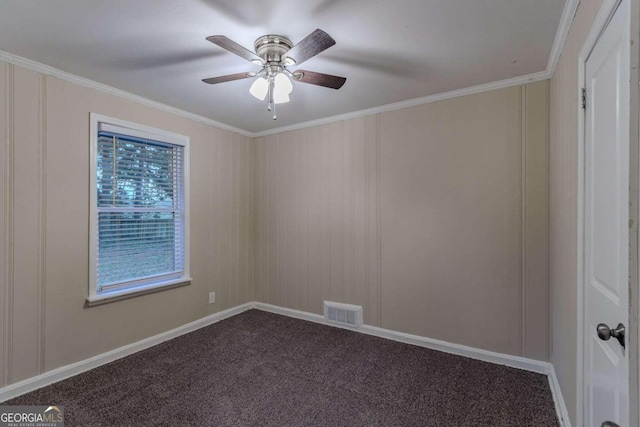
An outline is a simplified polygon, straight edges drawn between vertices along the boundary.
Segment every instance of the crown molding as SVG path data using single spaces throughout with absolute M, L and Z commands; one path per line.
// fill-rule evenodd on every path
M 579 4 L 580 0 L 566 0 L 558 29 L 556 33 L 546 69 L 540 72 L 456 90 L 384 105 L 347 113 L 299 123 L 293 125 L 274 128 L 256 132 L 252 132 L 225 124 L 203 116 L 183 110 L 158 102 L 100 83 L 0 50 L 0 60 L 47 75 L 53 76 L 63 80 L 129 100 L 189 119 L 246 136 L 256 138 L 350 119 L 384 112 L 391 111 L 478 93 L 550 79 L 553 75 Z
M 385 112 L 421 105 L 462 96 L 530 83 L 548 79 L 552 76 L 546 71 L 535 73 L 503 80 L 451 91 L 380 106 L 319 119 L 253 133 L 252 137 L 260 137 L 324 124 Z
M 358 117 L 406 108 L 452 98 L 498 89 L 549 79 L 553 76 L 572 23 L 577 11 L 580 0 L 566 0 L 545 71 L 518 77 L 470 87 L 452 91 L 380 106 L 367 109 L 319 119 L 253 133 L 254 138 L 326 124 Z
M 578 0 L 566 0 L 561 18 L 549 58 L 546 70 L 551 76 L 553 75 L 558 62 L 567 37 L 576 14 L 580 1 Z
M 537 73 L 529 74 L 522 76 L 490 83 L 483 84 L 422 97 L 366 109 L 310 121 L 299 123 L 289 126 L 285 126 L 253 133 L 254 138 L 311 127 L 374 114 L 382 113 L 434 102 L 482 92 L 530 83 L 551 78 L 551 75 L 546 71 L 542 71 Z
M 0 60 L 27 69 L 46 75 L 55 77 L 62 80 L 122 98 L 185 118 L 213 126 L 249 137 L 254 137 L 251 132 L 222 123 L 200 115 L 183 110 L 119 89 L 82 77 L 72 74 L 50 66 L 0 50 Z

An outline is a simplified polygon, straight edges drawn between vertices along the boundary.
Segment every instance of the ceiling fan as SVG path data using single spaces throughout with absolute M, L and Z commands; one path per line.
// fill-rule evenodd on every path
M 297 66 L 327 49 L 337 42 L 323 30 L 317 29 L 295 45 L 287 38 L 279 35 L 265 35 L 258 38 L 254 43 L 255 53 L 247 49 L 223 35 L 215 35 L 205 38 L 209 41 L 263 68 L 256 72 L 245 72 L 204 79 L 202 81 L 209 84 L 215 84 L 247 78 L 256 78 L 250 89 L 250 93 L 261 101 L 268 97 L 268 110 L 273 112 L 273 119 L 276 121 L 275 104 L 289 102 L 289 94 L 294 90 L 290 78 L 296 81 L 336 89 L 342 88 L 347 78 L 305 70 L 289 70 L 288 67 Z

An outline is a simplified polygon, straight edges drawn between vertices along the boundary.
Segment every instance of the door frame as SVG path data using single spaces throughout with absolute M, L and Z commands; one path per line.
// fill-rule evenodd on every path
M 585 139 L 585 111 L 582 107 L 582 89 L 586 87 L 585 76 L 585 65 L 590 54 L 620 4 L 624 1 L 630 1 L 631 32 L 630 36 L 633 41 L 630 60 L 631 72 L 629 161 L 629 186 L 630 217 L 636 225 L 630 230 L 629 243 L 629 273 L 630 277 L 629 314 L 629 359 L 630 379 L 629 384 L 630 412 L 630 425 L 638 425 L 639 416 L 638 406 L 632 402 L 638 402 L 639 393 L 638 372 L 640 370 L 638 341 L 640 340 L 640 331 L 636 330 L 640 300 L 638 296 L 638 265 L 640 261 L 638 254 L 638 235 L 637 235 L 639 174 L 640 159 L 638 155 L 638 85 L 632 82 L 637 82 L 638 70 L 634 72 L 633 65 L 637 63 L 638 51 L 638 37 L 634 35 L 637 25 L 632 18 L 638 14 L 640 0 L 603 0 L 601 7 L 584 42 L 578 58 L 578 133 L 577 149 L 578 153 L 577 169 L 578 173 L 577 214 L 578 219 L 577 246 L 577 317 L 576 398 L 576 426 L 582 426 L 584 422 L 584 358 L 585 352 L 583 332 L 585 307 L 584 288 L 584 191 L 585 155 L 584 151 Z

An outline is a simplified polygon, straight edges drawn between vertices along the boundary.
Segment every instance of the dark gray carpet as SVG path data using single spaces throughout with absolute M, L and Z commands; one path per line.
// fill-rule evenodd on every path
M 66 426 L 428 426 L 558 426 L 551 393 L 545 376 L 273 314 L 252 310 L 218 323 L 12 400 L 4 405 L 64 405 Z

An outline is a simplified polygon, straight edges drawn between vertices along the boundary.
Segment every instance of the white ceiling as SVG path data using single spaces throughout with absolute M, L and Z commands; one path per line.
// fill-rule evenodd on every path
M 564 0 L 280 0 L 0 0 L 0 50 L 38 62 L 251 132 L 257 132 L 544 71 L 547 65 L 564 6 Z M 278 120 L 274 122 L 263 103 L 248 94 L 251 79 L 212 85 L 201 83 L 202 78 L 254 70 L 259 68 L 205 40 L 208 35 L 223 34 L 253 51 L 253 41 L 263 34 L 282 34 L 296 43 L 316 28 L 321 28 L 336 40 L 336 45 L 304 63 L 300 68 L 347 77 L 345 87 L 335 90 L 296 82 L 290 103 L 278 105 Z

